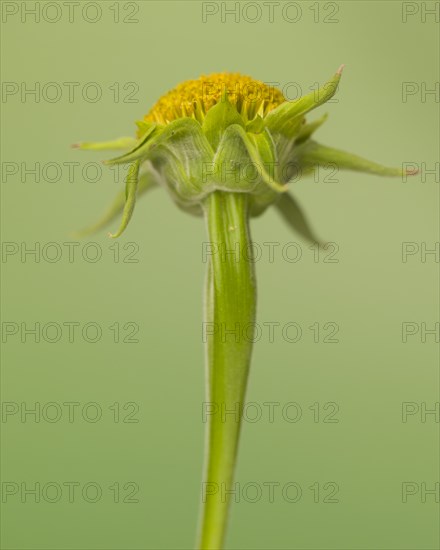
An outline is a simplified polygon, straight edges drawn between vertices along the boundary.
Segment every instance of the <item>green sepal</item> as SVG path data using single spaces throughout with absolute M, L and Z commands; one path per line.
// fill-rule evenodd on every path
M 314 132 L 326 121 L 328 117 L 327 112 L 323 116 L 312 122 L 304 125 L 303 126 L 295 140 L 295 145 L 299 145 L 309 139 Z
M 112 150 L 120 150 L 131 149 L 136 146 L 137 140 L 131 137 L 122 137 L 114 140 L 102 142 L 83 142 L 71 145 L 73 148 L 77 148 L 81 150 L 91 150 L 95 151 Z
M 231 125 L 225 131 L 215 156 L 214 161 L 217 189 L 253 192 L 259 184 L 263 183 L 278 193 L 286 191 L 287 187 L 276 180 L 274 170 L 276 157 L 273 144 L 269 132 L 248 135 L 240 125 Z M 250 178 L 247 172 L 250 164 L 258 173 L 258 177 Z
M 140 161 L 135 161 L 129 168 L 126 179 L 125 198 L 125 203 L 123 211 L 122 220 L 118 231 L 114 234 L 108 234 L 112 238 L 117 238 L 124 232 L 131 218 L 135 206 L 137 190 L 140 165 Z
M 141 138 L 145 137 L 145 134 L 150 130 L 152 126 L 155 126 L 155 123 L 150 122 L 145 120 L 138 120 L 140 121 L 135 121 L 135 123 L 138 128 L 138 134 L 139 138 Z
M 246 132 L 250 133 L 254 133 L 256 134 L 260 133 L 265 129 L 264 122 L 263 118 L 259 115 L 255 115 L 257 116 L 252 120 L 246 124 Z
M 126 199 L 126 190 L 124 189 L 118 193 L 106 212 L 104 214 L 96 223 L 74 234 L 77 237 L 84 237 L 96 233 L 104 228 L 118 217 L 123 212 Z M 138 198 L 146 192 L 157 186 L 157 182 L 153 174 L 149 170 L 140 175 L 138 181 L 137 196 Z
M 139 159 L 144 156 L 150 145 L 153 137 L 158 137 L 163 130 L 161 129 L 164 127 L 159 127 L 153 123 L 145 132 L 143 136 L 137 141 L 135 147 L 123 155 L 115 158 L 103 161 L 104 164 L 108 165 L 123 164 L 135 161 Z
M 227 127 L 233 124 L 237 124 L 244 127 L 244 123 L 242 118 L 235 106 L 229 100 L 226 91 L 219 102 L 209 109 L 205 117 L 202 125 L 202 129 L 208 141 L 214 150 L 216 150 L 220 142 L 222 136 Z
M 289 102 L 284 102 L 268 114 L 265 120 L 266 127 L 270 130 L 273 135 L 278 133 L 288 138 L 292 138 L 299 134 L 302 124 L 304 115 L 313 109 L 321 105 L 331 99 L 336 92 L 341 75 L 341 69 L 339 69 L 332 78 L 319 89 L 312 92 L 296 100 Z
M 198 202 L 213 188 L 213 181 L 208 177 L 209 168 L 212 164 L 214 153 L 202 130 L 201 125 L 195 120 L 188 117 L 171 122 L 161 133 L 158 137 L 153 139 L 145 153 L 145 159 L 150 160 L 174 197 L 178 197 L 182 204 Z
M 266 128 L 262 134 L 249 134 L 249 139 L 253 141 L 258 151 L 258 154 L 264 166 L 269 167 L 266 171 L 272 182 L 278 182 L 276 186 L 269 185 L 265 180 L 254 189 L 250 198 L 250 215 L 254 217 L 260 215 L 265 209 L 276 201 L 281 192 L 287 191 L 287 186 L 280 184 L 279 164 L 278 162 L 276 148 L 269 131 Z
M 292 229 L 307 241 L 314 244 L 315 243 L 322 244 L 315 234 L 310 224 L 301 207 L 291 193 L 285 193 L 279 197 L 279 200 L 274 204 L 281 216 Z
M 345 169 L 378 175 L 389 176 L 402 176 L 404 173 L 402 169 L 389 167 L 370 161 L 362 157 L 340 150 L 321 145 L 311 139 L 295 149 L 295 161 L 300 166 L 306 169 L 313 168 L 317 166 L 334 166 L 338 169 Z

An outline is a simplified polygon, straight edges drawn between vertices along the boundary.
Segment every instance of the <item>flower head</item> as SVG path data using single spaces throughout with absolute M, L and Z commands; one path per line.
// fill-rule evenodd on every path
M 244 119 L 249 120 L 254 119 L 257 115 L 263 117 L 271 110 L 285 101 L 283 94 L 277 89 L 253 78 L 235 73 L 217 73 L 207 76 L 202 76 L 195 80 L 189 80 L 182 83 L 161 97 L 144 118 L 145 121 L 166 124 L 179 118 L 191 117 L 202 123 L 209 109 L 220 102 L 226 92 L 231 105 L 232 103 Z
M 201 214 L 206 196 L 217 190 L 250 194 L 250 215 L 260 215 L 270 204 L 277 203 L 284 214 L 286 203 L 294 206 L 292 213 L 298 218 L 292 222 L 305 237 L 311 238 L 311 233 L 301 212 L 292 197 L 286 194 L 293 179 L 298 180 L 298 175 L 308 175 L 321 165 L 336 164 L 337 167 L 383 175 L 397 176 L 402 174 L 400 169 L 388 168 L 348 153 L 321 145 L 312 139 L 312 135 L 326 119 L 326 115 L 308 124 L 305 117 L 310 111 L 328 101 L 336 92 L 342 72 L 342 65 L 329 81 L 321 88 L 294 101 L 287 101 L 279 90 L 253 78 L 234 73 L 218 73 L 183 82 L 160 98 L 143 119 L 137 122 L 137 137 L 101 143 L 83 143 L 76 146 L 82 149 L 125 149 L 125 154 L 105 162 L 105 164 L 130 164 L 124 193 L 119 196 L 104 221 L 109 221 L 118 211 L 123 210 L 122 224 L 114 237 L 119 236 L 125 229 L 132 215 L 137 195 L 157 184 L 166 188 L 178 206 L 193 214 Z

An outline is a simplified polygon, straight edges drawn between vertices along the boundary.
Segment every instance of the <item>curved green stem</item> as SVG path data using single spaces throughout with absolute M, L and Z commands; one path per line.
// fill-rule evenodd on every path
M 255 328 L 256 288 L 248 225 L 248 195 L 244 193 L 214 192 L 207 197 L 205 204 L 205 214 L 210 243 L 205 302 L 205 320 L 203 333 L 207 348 L 206 360 L 207 370 L 207 401 L 204 405 L 204 414 L 207 425 L 205 467 L 202 489 L 202 509 L 198 548 L 205 550 L 222 549 L 225 536 L 229 503 L 232 497 L 234 471 L 237 453 L 242 413 Z

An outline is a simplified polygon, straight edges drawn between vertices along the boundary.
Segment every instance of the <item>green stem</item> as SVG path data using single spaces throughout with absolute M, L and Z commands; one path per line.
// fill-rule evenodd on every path
M 202 509 L 198 548 L 205 550 L 221 550 L 224 542 L 230 496 L 229 492 L 232 488 L 240 431 L 241 419 L 250 362 L 255 325 L 256 299 L 256 288 L 248 225 L 248 195 L 244 193 L 216 192 L 208 196 L 205 203 L 205 215 L 211 246 L 207 274 L 204 333 L 206 337 L 207 353 L 206 357 L 207 373 L 207 402 L 204 407 L 207 424 L 205 468 L 202 486 Z

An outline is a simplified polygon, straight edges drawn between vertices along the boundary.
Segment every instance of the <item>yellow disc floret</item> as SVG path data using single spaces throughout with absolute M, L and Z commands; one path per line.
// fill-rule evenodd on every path
M 238 111 L 246 121 L 251 120 L 258 114 L 263 117 L 272 109 L 285 101 L 283 94 L 277 89 L 253 78 L 235 73 L 215 73 L 207 76 L 202 76 L 195 80 L 189 80 L 182 83 L 161 97 L 145 117 L 144 120 L 161 124 L 166 124 L 181 117 L 192 117 L 201 122 L 209 109 L 220 101 L 226 91 L 230 102 L 236 105 Z

